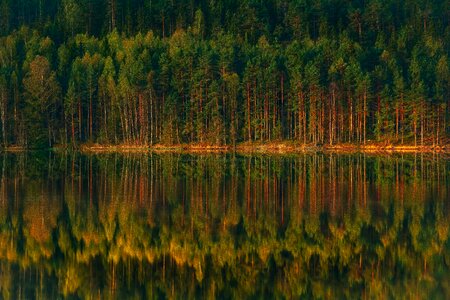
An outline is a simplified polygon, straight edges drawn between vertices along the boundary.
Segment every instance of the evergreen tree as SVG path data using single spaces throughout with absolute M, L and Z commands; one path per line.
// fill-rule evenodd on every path
M 335 145 L 341 143 L 365 144 L 372 142 L 437 146 L 449 144 L 450 122 L 449 39 L 448 4 L 438 0 L 420 3 L 416 0 L 407 0 L 403 2 L 371 0 L 361 3 L 353 1 L 211 1 L 66 0 L 26 1 L 0 0 L 0 116 L 2 145 L 32 145 L 34 140 L 41 140 L 45 130 L 48 142 L 40 145 L 95 142 L 119 144 L 194 143 L 233 145 L 243 142 L 265 143 L 277 140 L 288 140 L 307 145 Z M 38 85 L 36 64 L 44 67 L 44 87 Z M 39 136 L 33 137 L 28 125 L 39 119 Z
M 29 70 L 23 80 L 24 91 L 24 95 L 26 103 L 25 110 L 25 114 L 27 122 L 27 136 L 28 144 L 32 146 L 40 146 L 46 143 L 51 147 L 57 138 L 58 121 L 60 120 L 57 115 L 58 109 L 58 102 L 60 95 L 60 87 L 57 81 L 55 72 L 51 68 L 50 64 L 46 58 L 42 56 L 37 56 L 30 64 Z

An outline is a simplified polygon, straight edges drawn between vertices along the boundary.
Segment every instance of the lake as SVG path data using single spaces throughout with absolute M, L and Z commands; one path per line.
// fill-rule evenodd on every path
M 448 156 L 428 154 L 390 155 L 344 154 L 249 155 L 239 154 L 195 154 L 173 153 L 84 155 L 79 153 L 25 152 L 0 155 L 0 290 L 2 299 L 107 298 L 225 298 L 307 298 L 340 299 L 402 298 L 445 299 L 450 297 L 450 160 Z

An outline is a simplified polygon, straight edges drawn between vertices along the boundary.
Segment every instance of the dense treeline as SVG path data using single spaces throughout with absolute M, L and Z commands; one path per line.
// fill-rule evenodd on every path
M 93 1 L 57 0 L 15 1 L 2 0 L 0 7 L 0 131 L 1 145 L 46 146 L 92 142 L 111 144 L 123 143 L 148 145 L 153 144 L 193 143 L 233 145 L 242 142 L 264 142 L 284 139 L 316 145 L 376 141 L 416 144 L 446 144 L 450 131 L 450 5 L 448 1 L 376 1 L 211 1 L 150 1 L 126 0 Z

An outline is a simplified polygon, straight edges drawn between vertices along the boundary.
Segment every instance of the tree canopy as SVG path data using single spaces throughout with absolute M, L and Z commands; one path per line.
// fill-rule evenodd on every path
M 82 0 L 0 0 L 0 87 L 1 143 L 34 146 L 45 144 L 78 144 L 87 142 L 141 144 L 200 143 L 230 145 L 242 142 L 265 142 L 277 140 L 290 140 L 317 145 L 374 141 L 416 144 L 448 144 L 450 109 L 449 51 L 450 47 L 450 9 L 448 1 L 390 0 L 349 1 L 331 0 L 212 1 Z M 37 99 L 30 86 L 33 76 L 33 64 L 42 63 L 45 59 L 48 78 L 41 89 L 52 96 Z M 31 131 L 28 124 L 40 124 Z

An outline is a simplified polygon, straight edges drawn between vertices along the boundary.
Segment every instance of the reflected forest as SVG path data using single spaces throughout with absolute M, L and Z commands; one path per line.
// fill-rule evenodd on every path
M 218 154 L 196 155 L 170 153 L 158 154 L 63 155 L 45 152 L 3 155 L 1 162 L 0 219 L 0 289 L 4 299 L 15 299 L 73 297 L 77 298 L 102 297 L 122 299 L 127 298 L 320 298 L 324 299 L 391 298 L 446 299 L 450 294 L 450 235 L 449 231 L 450 161 L 439 155 L 426 154 L 388 156 L 316 154 L 286 156 Z

